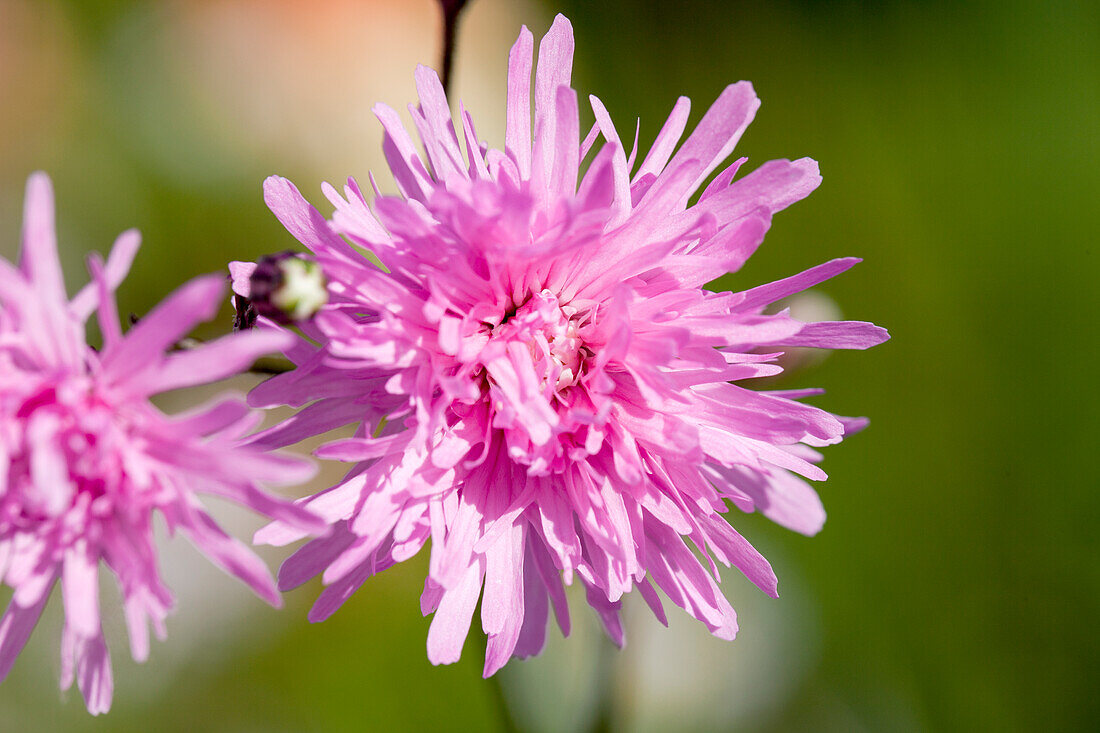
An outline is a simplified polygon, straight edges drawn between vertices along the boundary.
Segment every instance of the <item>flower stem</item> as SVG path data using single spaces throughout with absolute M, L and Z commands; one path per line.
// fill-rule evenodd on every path
M 521 729 L 517 724 L 509 709 L 506 692 L 503 687 L 501 672 L 497 673 L 486 679 L 485 683 L 489 685 L 501 730 L 505 733 L 520 733 Z M 484 660 L 487 648 L 487 637 L 475 629 L 468 638 L 472 641 L 470 651 L 475 652 L 478 666 Z
M 275 375 L 293 371 L 295 367 L 293 363 L 283 357 L 271 356 L 273 357 L 262 357 L 256 360 L 248 369 L 249 373 L 264 375 Z
M 459 16 L 468 0 L 439 0 L 443 15 L 443 41 L 441 67 L 441 81 L 445 92 L 449 94 L 450 88 L 454 53 L 455 49 L 457 24 Z
M 507 696 L 503 687 L 501 675 L 498 673 L 490 677 L 487 681 L 490 685 L 502 730 L 506 733 L 520 733 L 520 730 L 512 716 L 509 710 L 507 702 Z

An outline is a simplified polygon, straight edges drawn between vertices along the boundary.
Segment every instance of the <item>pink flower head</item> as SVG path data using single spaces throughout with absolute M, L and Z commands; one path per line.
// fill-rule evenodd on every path
M 309 618 L 325 619 L 371 575 L 415 555 L 431 538 L 430 569 L 420 604 L 424 614 L 435 613 L 428 635 L 428 658 L 435 664 L 458 660 L 478 599 L 488 640 L 484 674 L 491 675 L 511 657 L 537 654 L 544 642 L 550 608 L 567 635 L 569 618 L 563 585 L 579 581 L 613 641 L 622 643 L 621 596 L 635 588 L 663 622 L 658 590 L 721 638 L 734 638 L 735 613 L 717 586 L 717 563 L 735 566 L 766 593 L 776 595 L 776 579 L 768 563 L 723 517 L 728 502 L 810 535 L 820 528 L 825 516 L 816 493 L 800 478 L 824 479 L 814 447 L 835 443 L 865 422 L 839 417 L 796 401 L 815 392 L 772 393 L 749 390 L 735 382 L 781 372 L 775 360 L 786 347 L 867 348 L 887 339 L 885 330 L 864 322 L 802 323 L 785 312 L 766 314 L 768 305 L 850 268 L 857 259 L 836 259 L 798 275 L 742 292 L 709 293 L 703 284 L 740 267 L 760 244 L 775 212 L 808 195 L 821 181 L 814 160 L 773 161 L 734 181 L 744 158 L 724 169 L 689 208 L 693 192 L 729 155 L 760 104 L 748 82 L 728 86 L 677 151 L 690 105 L 681 97 L 642 163 L 624 146 L 602 103 L 590 96 L 597 125 L 580 141 L 577 94 L 569 87 L 573 44 L 570 23 L 559 15 L 540 45 L 530 120 L 533 37 L 524 27 L 510 54 L 505 150 L 489 149 L 477 138 L 470 115 L 462 109 L 455 131 L 441 84 L 429 68 L 416 69 L 420 105 L 409 109 L 428 158 L 426 162 L 389 107 L 374 108 L 385 130 L 384 149 L 401 196 L 377 195 L 370 206 L 353 180 L 341 194 L 323 187 L 336 212 L 330 224 L 284 178 L 267 179 L 265 200 L 287 229 L 312 250 L 329 277 L 329 301 L 305 332 L 319 347 L 304 340 L 287 353 L 298 367 L 255 388 L 252 404 L 309 406 L 258 439 L 272 448 L 351 423 L 358 436 L 321 446 L 316 455 L 354 464 L 344 481 L 304 502 L 334 523 L 332 535 L 309 543 L 282 565 L 279 587 L 291 588 L 320 572 L 326 585 Z M 277 522 L 257 534 L 257 540 L 284 545 L 302 533 Z M 339 234 L 375 253 L 386 269 L 376 268 Z M 579 164 L 594 150 L 582 176 Z
M 214 316 L 225 290 L 224 277 L 214 275 L 192 279 L 123 335 L 112 293 L 125 277 L 140 241 L 132 229 L 119 237 L 105 265 L 96 254 L 88 260 L 93 281 L 70 300 L 66 295 L 57 253 L 50 181 L 39 172 L 28 181 L 21 257 L 18 269 L 0 258 L 0 578 L 15 591 L 0 624 L 0 680 L 6 676 L 38 620 L 55 583 L 60 580 L 66 617 L 61 642 L 61 687 L 68 688 L 75 677 L 91 714 L 108 711 L 112 694 L 111 668 L 101 629 L 98 595 L 100 559 L 116 577 L 121 591 L 133 658 L 142 662 L 149 653 L 148 623 L 162 639 L 173 597 L 160 581 L 153 541 L 153 511 L 160 511 L 170 531 L 180 530 L 215 563 L 242 580 L 270 604 L 279 605 L 281 599 L 263 562 L 243 544 L 224 533 L 206 512 L 198 498 L 199 491 L 234 501 L 304 532 L 321 532 L 326 526 L 309 511 L 260 492 L 256 481 L 300 481 L 311 475 L 310 465 L 234 443 L 257 422 L 242 400 L 228 396 L 185 415 L 167 417 L 148 401 L 152 394 L 218 380 L 243 370 L 258 356 L 287 346 L 288 336 L 274 331 L 237 334 L 188 351 L 165 353 L 198 322 Z M 83 325 L 96 308 L 104 346 L 97 351 L 86 344 Z

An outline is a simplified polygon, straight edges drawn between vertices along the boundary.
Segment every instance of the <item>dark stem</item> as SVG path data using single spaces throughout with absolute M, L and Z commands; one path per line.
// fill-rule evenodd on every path
M 294 370 L 295 365 L 288 360 L 282 357 L 262 357 L 254 362 L 247 371 L 254 374 L 273 375 L 281 374 Z
M 247 373 L 266 375 L 275 375 L 293 371 L 296 367 L 290 360 L 280 356 L 259 357 L 248 369 Z M 171 347 L 171 351 L 183 351 L 196 348 L 207 343 L 200 339 L 188 337 L 183 339 Z M 137 323 L 137 317 L 131 316 L 132 322 Z
M 453 60 L 455 49 L 458 18 L 468 0 L 439 0 L 443 15 L 443 42 L 441 66 L 441 81 L 445 92 L 449 94 L 451 83 Z

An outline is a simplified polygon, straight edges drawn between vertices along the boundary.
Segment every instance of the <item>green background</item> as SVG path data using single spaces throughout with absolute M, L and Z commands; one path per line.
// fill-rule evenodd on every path
M 724 680 L 722 666 L 705 671 L 733 711 L 681 718 L 678 728 L 705 730 L 1094 730 L 1100 723 L 1100 560 L 1097 537 L 1097 296 L 1100 177 L 1100 5 L 1084 2 L 666 2 L 565 0 L 522 9 L 537 37 L 559 9 L 573 20 L 577 43 L 575 87 L 602 97 L 623 134 L 639 116 L 644 151 L 679 94 L 693 98 L 693 123 L 728 82 L 751 79 L 764 105 L 737 150 L 755 165 L 772 158 L 810 156 L 820 161 L 825 183 L 808 199 L 779 216 L 758 255 L 721 287 L 747 287 L 840 256 L 863 256 L 863 265 L 821 288 L 848 316 L 888 326 L 893 340 L 866 353 L 839 353 L 790 376 L 783 386 L 825 386 L 824 408 L 872 417 L 871 429 L 826 454 L 830 480 L 820 488 L 830 519 L 813 540 L 782 531 L 757 515 L 733 517 L 735 525 L 770 556 L 781 581 L 779 600 L 757 600 L 743 580 L 726 583 L 743 623 L 737 642 L 707 641 L 708 659 L 750 650 L 770 672 Z M 147 33 L 177 4 L 72 1 L 22 4 L 48 53 L 34 67 L 19 67 L 0 54 L 0 133 L 0 254 L 15 256 L 24 179 L 42 167 L 54 177 L 70 289 L 81 282 L 81 259 L 131 225 L 141 229 L 146 243 L 121 294 L 120 310 L 140 313 L 188 277 L 292 245 L 260 199 L 260 180 L 272 171 L 287 174 L 319 204 L 319 173 L 274 149 L 267 159 L 229 157 L 188 118 L 187 90 L 171 85 Z M 427 624 L 416 607 L 426 563 L 420 557 L 371 581 L 333 619 L 313 627 L 304 618 L 318 585 L 289 594 L 287 608 L 273 612 L 212 571 L 210 605 L 232 594 L 245 614 L 194 649 L 173 649 L 173 626 L 185 615 L 203 619 L 205 606 L 182 606 L 146 665 L 134 665 L 121 642 L 113 645 L 117 685 L 112 713 L 92 720 L 75 692 L 60 699 L 55 688 L 58 609 L 41 624 L 25 656 L 0 688 L 0 729 L 9 730 L 193 731 L 502 730 L 497 686 L 481 681 L 473 640 L 459 665 L 433 669 L 423 653 Z M 660 700 L 641 707 L 630 656 L 615 652 L 583 627 L 540 659 L 506 667 L 501 685 L 520 730 L 659 728 Z M 669 710 L 713 705 L 713 697 L 694 701 L 690 686 Z M 366 177 L 360 158 L 351 155 L 345 173 Z M 409 75 L 410 68 L 377 68 L 375 73 Z M 475 119 L 504 112 L 473 109 Z

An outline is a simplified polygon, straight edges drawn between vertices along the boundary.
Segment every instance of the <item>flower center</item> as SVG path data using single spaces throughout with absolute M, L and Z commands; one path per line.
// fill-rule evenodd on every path
M 516 310 L 515 314 L 493 329 L 491 335 L 491 341 L 521 344 L 529 355 L 534 373 L 545 392 L 556 393 L 576 384 L 579 378 L 583 361 L 588 352 L 578 334 L 575 308 L 559 305 L 557 298 L 550 290 L 544 290 L 533 296 Z
M 525 464 L 534 475 L 555 470 L 562 463 L 568 440 L 559 437 L 576 429 L 575 420 L 569 417 L 576 402 L 585 400 L 579 384 L 587 372 L 586 361 L 592 354 L 581 339 L 586 314 L 569 305 L 561 305 L 552 291 L 545 290 L 533 295 L 510 316 L 490 331 L 487 342 L 480 352 L 478 361 L 484 369 L 486 396 L 492 411 L 492 426 L 503 431 L 511 459 Z
M 43 384 L 22 401 L 15 413 L 19 433 L 11 463 L 8 511 L 15 510 L 23 521 L 39 521 L 60 517 L 74 507 L 88 508 L 94 513 L 107 512 L 111 503 L 110 486 L 122 473 L 121 458 L 112 448 L 118 440 L 118 427 L 111 413 L 84 379 L 66 379 L 56 382 Z

